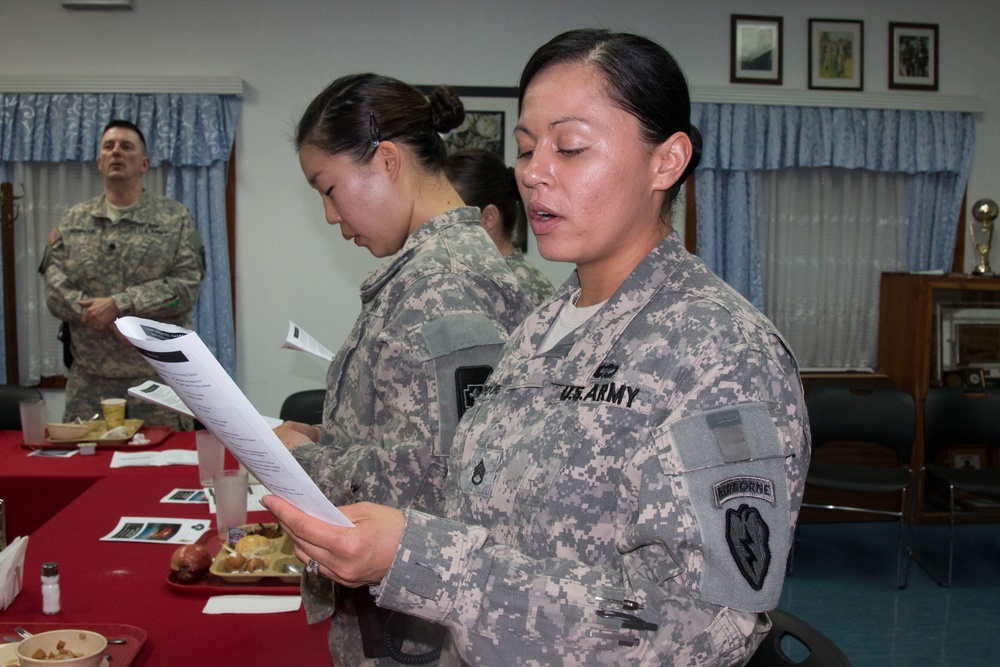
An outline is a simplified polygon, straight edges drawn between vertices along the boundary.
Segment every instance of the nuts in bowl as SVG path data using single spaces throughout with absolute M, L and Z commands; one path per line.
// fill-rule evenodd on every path
M 90 425 L 86 423 L 50 423 L 46 425 L 49 438 L 53 440 L 78 440 L 86 437 L 90 429 Z
M 39 633 L 20 642 L 16 649 L 16 655 L 22 667 L 44 667 L 56 661 L 67 667 L 96 667 L 101 664 L 107 645 L 107 639 L 98 633 L 85 630 L 66 629 Z

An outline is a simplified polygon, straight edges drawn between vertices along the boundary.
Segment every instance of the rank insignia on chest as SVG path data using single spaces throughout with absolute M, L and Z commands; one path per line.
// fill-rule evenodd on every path
M 480 460 L 475 467 L 473 471 L 472 478 L 472 483 L 477 486 L 481 484 L 484 478 L 486 469 L 485 467 L 484 460 Z

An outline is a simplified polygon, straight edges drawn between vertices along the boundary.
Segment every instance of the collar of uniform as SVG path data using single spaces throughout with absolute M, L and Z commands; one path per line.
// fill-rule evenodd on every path
M 571 345 L 558 348 L 567 350 L 562 362 L 550 377 L 555 384 L 584 386 L 588 383 L 597 366 L 603 362 L 628 325 L 657 292 L 667 286 L 673 273 L 682 265 L 688 255 L 676 234 L 672 233 L 650 252 L 626 279 L 622 285 L 596 314 L 575 332 L 575 339 Z M 557 307 L 549 318 L 553 317 L 559 312 Z
M 148 192 L 144 190 L 137 201 L 129 208 L 129 212 L 123 219 L 139 224 L 146 224 L 149 219 L 145 214 L 150 201 L 150 196 Z M 92 217 L 108 220 L 106 198 L 104 193 L 84 203 Z
M 374 298 L 389 281 L 397 274 L 400 269 L 412 256 L 418 247 L 445 229 L 457 224 L 467 224 L 480 225 L 479 209 L 472 207 L 461 207 L 446 212 L 431 219 L 421 225 L 409 236 L 401 249 L 392 256 L 361 285 L 361 294 L 362 302 L 366 303 Z

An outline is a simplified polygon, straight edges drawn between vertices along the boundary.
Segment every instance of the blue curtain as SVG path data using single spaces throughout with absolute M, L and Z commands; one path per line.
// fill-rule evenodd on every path
M 956 237 L 957 224 L 975 142 L 974 119 L 970 113 L 899 110 L 852 109 L 698 103 L 692 105 L 692 121 L 704 137 L 702 158 L 696 173 L 697 251 L 710 268 L 759 308 L 763 305 L 763 287 L 756 240 L 756 183 L 754 171 L 800 167 L 826 167 L 853 168 L 909 174 L 909 209 L 908 270 L 950 270 Z
M 151 166 L 167 168 L 166 194 L 187 206 L 205 243 L 207 271 L 193 318 L 199 335 L 231 376 L 235 377 L 235 340 L 225 201 L 228 166 L 242 100 L 240 96 L 207 94 L 134 94 L 122 93 L 92 94 L 57 94 L 9 93 L 0 95 L 0 163 L 22 161 L 55 162 L 96 160 L 101 133 L 108 120 L 119 118 L 128 119 L 140 127 L 146 137 Z

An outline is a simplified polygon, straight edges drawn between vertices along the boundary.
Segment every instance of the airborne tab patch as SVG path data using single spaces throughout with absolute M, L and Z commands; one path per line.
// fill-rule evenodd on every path
M 734 476 L 721 481 L 713 485 L 713 496 L 716 507 L 720 507 L 730 499 L 742 497 L 750 497 L 760 499 L 774 505 L 775 499 L 774 485 L 772 481 L 765 478 L 749 476 Z

